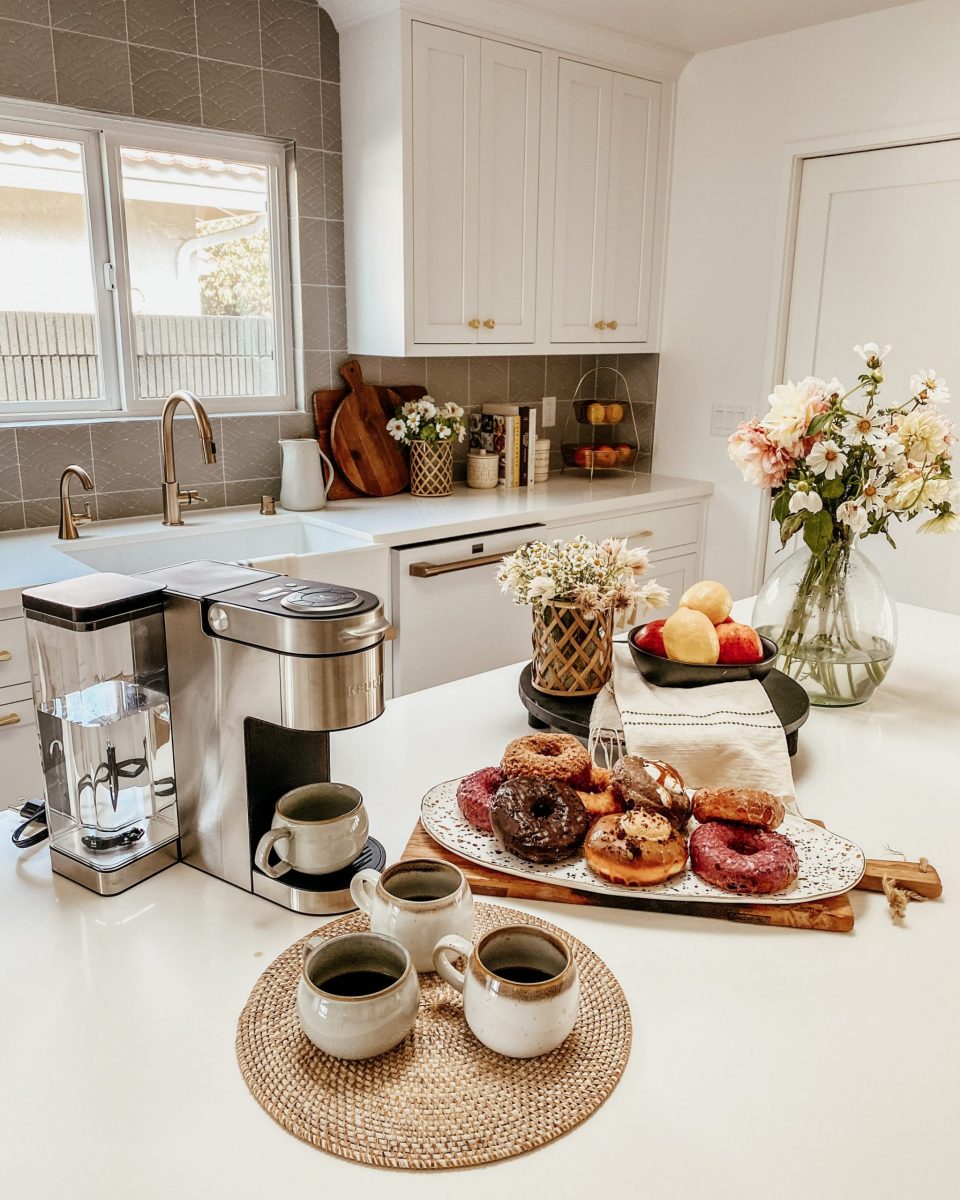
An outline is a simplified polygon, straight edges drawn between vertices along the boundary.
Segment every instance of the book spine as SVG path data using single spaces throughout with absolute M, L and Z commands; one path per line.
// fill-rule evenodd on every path
M 528 438 L 526 449 L 527 475 L 527 486 L 529 490 L 533 487 L 535 476 L 535 461 L 537 434 L 537 411 L 534 407 L 529 412 Z
M 515 416 L 511 418 L 511 425 L 513 433 L 512 444 L 512 485 L 519 488 L 520 480 L 521 441 L 520 424 L 520 416 Z
M 495 449 L 499 455 L 498 476 L 498 485 L 502 487 L 509 486 L 508 474 L 509 452 L 509 424 L 508 419 L 500 415 L 494 415 L 493 418 L 495 431 L 494 440 Z
M 531 410 L 529 406 L 521 406 L 520 411 L 520 453 L 519 476 L 518 482 L 520 487 L 525 487 L 528 482 L 529 441 L 530 419 Z

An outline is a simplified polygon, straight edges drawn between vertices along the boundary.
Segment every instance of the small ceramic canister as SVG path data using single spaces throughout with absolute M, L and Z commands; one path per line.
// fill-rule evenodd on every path
M 362 870 L 352 878 L 350 891 L 355 904 L 370 916 L 372 930 L 397 938 L 406 947 L 418 972 L 434 971 L 433 949 L 444 934 L 455 934 L 468 939 L 472 938 L 474 926 L 474 902 L 469 884 L 460 870 L 451 864 L 431 859 L 416 859 L 393 864 L 382 873 L 369 869 Z
M 433 954 L 436 971 L 463 995 L 464 1014 L 471 1031 L 487 1048 L 511 1058 L 528 1058 L 543 1055 L 559 1047 L 574 1028 L 578 1013 L 580 988 L 576 963 L 568 946 L 552 933 L 530 926 L 518 925 L 498 928 L 486 934 L 475 945 L 453 934 L 441 938 Z M 454 968 L 450 959 L 462 956 L 467 960 L 464 974 Z
M 394 1048 L 413 1029 L 419 1006 L 419 982 L 408 952 L 394 939 L 378 933 L 347 933 L 330 939 L 315 938 L 308 942 L 298 987 L 297 1008 L 302 1031 L 319 1049 L 337 1058 L 352 1060 L 370 1058 Z
M 277 879 L 291 869 L 314 875 L 328 874 L 346 867 L 358 857 L 367 842 L 369 824 L 361 793 L 348 785 L 336 783 L 318 783 L 303 786 L 285 793 L 277 803 L 271 829 L 262 836 L 255 852 L 255 864 L 266 875 Z M 275 865 L 269 862 L 270 850 L 275 850 L 279 860 Z
M 467 459 L 467 483 L 470 488 L 479 489 L 490 489 L 498 487 L 499 455 L 480 450 L 469 451 Z

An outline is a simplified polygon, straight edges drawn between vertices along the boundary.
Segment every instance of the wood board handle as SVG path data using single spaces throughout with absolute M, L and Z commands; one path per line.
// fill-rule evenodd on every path
M 882 880 L 886 876 L 892 878 L 897 885 L 907 888 L 928 899 L 936 899 L 942 895 L 942 883 L 936 868 L 929 864 L 923 865 L 917 862 L 909 862 L 898 860 L 882 860 L 866 859 L 864 876 L 857 885 L 857 889 L 878 892 L 883 890 Z
M 360 364 L 356 359 L 345 361 L 341 366 L 340 371 L 341 375 L 350 387 L 352 391 L 356 393 L 361 391 L 364 386 L 362 374 L 362 368 Z

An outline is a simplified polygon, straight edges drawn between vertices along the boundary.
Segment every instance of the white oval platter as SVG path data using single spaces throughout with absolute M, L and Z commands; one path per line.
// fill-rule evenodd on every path
M 615 885 L 598 878 L 589 869 L 582 855 L 553 864 L 539 865 L 524 860 L 502 849 L 492 835 L 472 827 L 463 816 L 455 799 L 459 778 L 433 786 L 421 800 L 421 821 L 428 834 L 440 844 L 469 861 L 506 874 L 595 893 L 673 901 L 771 905 L 789 905 L 837 896 L 854 888 L 862 877 L 865 867 L 864 853 L 855 843 L 789 812 L 778 830 L 793 842 L 799 858 L 798 879 L 783 893 L 754 896 L 728 893 L 705 882 L 689 868 L 664 884 L 637 887 Z M 696 826 L 691 818 L 690 829 Z

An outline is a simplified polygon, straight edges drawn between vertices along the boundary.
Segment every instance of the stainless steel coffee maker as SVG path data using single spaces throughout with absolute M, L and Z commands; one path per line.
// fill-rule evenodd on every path
M 164 589 L 164 614 L 182 857 L 190 865 L 293 910 L 325 915 L 352 909 L 349 880 L 362 867 L 384 865 L 383 847 L 371 838 L 354 864 L 332 875 L 314 876 L 292 871 L 273 879 L 253 865 L 257 843 L 271 824 L 276 803 L 284 793 L 302 785 L 330 780 L 329 733 L 371 722 L 383 713 L 383 641 L 390 627 L 376 595 L 340 586 L 295 579 L 236 565 L 203 560 L 145 573 L 139 578 Z

